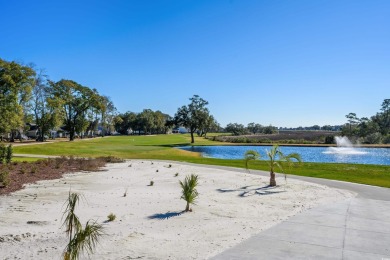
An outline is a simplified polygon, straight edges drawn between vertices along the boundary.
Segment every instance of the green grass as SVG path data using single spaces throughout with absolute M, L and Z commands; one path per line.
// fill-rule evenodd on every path
M 113 156 L 124 158 L 157 159 L 165 159 L 178 160 L 182 158 L 193 157 L 200 157 L 194 153 L 171 148 L 178 146 L 190 145 L 190 134 L 173 134 L 171 135 L 141 136 L 116 136 L 81 140 L 77 139 L 73 142 L 58 140 L 53 143 L 20 146 L 14 145 L 14 153 L 25 154 L 54 155 L 63 155 L 67 156 L 71 155 L 88 157 Z M 229 145 L 229 143 L 223 143 L 216 141 L 212 141 L 201 137 L 195 136 L 195 145 Z M 214 135 L 218 135 L 218 133 L 211 133 L 210 136 Z
M 350 164 L 322 163 L 304 163 L 299 167 L 290 167 L 292 168 L 284 167 L 284 168 L 287 173 L 295 175 L 313 177 L 358 183 L 386 187 L 390 188 L 390 166 L 376 165 Z M 257 161 L 255 165 L 251 165 L 250 168 L 254 169 L 268 170 L 268 166 L 266 162 L 259 162 Z
M 14 146 L 14 153 L 25 154 L 58 155 L 70 155 L 90 157 L 109 156 L 114 156 L 122 158 L 167 159 L 177 160 L 181 158 L 194 157 L 199 157 L 199 155 L 177 149 L 171 147 L 189 145 L 190 143 L 190 136 L 187 134 L 177 134 L 175 135 L 138 136 L 118 136 L 99 138 L 81 140 L 77 140 L 73 142 L 58 142 L 36 145 Z M 202 138 L 196 137 L 196 144 L 220 144 L 215 142 Z
M 13 157 L 12 160 L 12 162 L 25 162 L 23 161 L 30 162 L 34 162 L 40 160 L 42 160 L 42 158 L 25 157 L 24 157 Z
M 89 157 L 112 156 L 129 159 L 157 159 L 183 161 L 201 164 L 215 165 L 244 168 L 244 160 L 225 160 L 209 158 L 202 158 L 200 154 L 172 148 L 175 146 L 190 144 L 190 136 L 187 134 L 174 134 L 172 135 L 142 136 L 120 136 L 99 138 L 84 140 L 77 140 L 73 142 L 58 142 L 38 145 L 14 146 L 14 153 L 52 155 L 71 155 Z M 390 187 L 390 166 L 372 165 L 348 164 L 308 163 L 303 163 L 301 167 L 297 168 L 286 169 L 288 173 L 296 175 L 330 179 L 352 182 L 386 187 Z M 266 162 L 262 161 L 250 162 L 250 169 L 268 170 L 268 166 Z M 195 145 L 220 145 L 220 142 L 215 142 L 202 138 L 196 137 Z

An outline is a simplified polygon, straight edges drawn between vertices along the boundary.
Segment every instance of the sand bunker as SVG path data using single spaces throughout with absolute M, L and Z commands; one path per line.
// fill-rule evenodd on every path
M 0 259 L 60 259 L 67 242 L 61 219 L 65 201 L 70 190 L 83 194 L 86 200 L 75 210 L 83 224 L 90 219 L 95 219 L 104 225 L 106 235 L 102 237 L 92 259 L 205 259 L 211 257 L 272 226 L 296 214 L 314 206 L 332 203 L 352 197 L 353 193 L 324 186 L 290 179 L 286 183 L 283 176 L 276 178 L 279 186 L 274 188 L 267 188 L 268 178 L 245 173 L 179 164 L 174 162 L 159 162 L 147 160 L 132 160 L 125 163 L 108 165 L 103 172 L 75 174 L 70 174 L 61 179 L 41 182 L 29 185 L 25 189 L 0 198 Z M 189 174 L 199 174 L 199 198 L 196 205 L 192 206 L 194 212 L 182 213 L 186 202 L 180 199 L 181 193 L 179 181 Z M 114 222 L 106 222 L 107 217 L 111 212 L 117 216 Z M 155 182 L 153 186 L 148 186 L 151 181 Z

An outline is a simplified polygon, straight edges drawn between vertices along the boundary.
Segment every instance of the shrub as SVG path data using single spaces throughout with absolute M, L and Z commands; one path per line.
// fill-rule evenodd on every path
M 56 160 L 55 163 L 55 169 L 60 169 L 62 165 L 62 162 L 58 160 Z
M 176 173 L 175 176 L 176 177 L 180 174 L 178 173 Z
M 334 144 L 335 143 L 334 136 L 326 136 L 325 139 L 325 144 Z
M 0 164 L 3 164 L 6 157 L 6 151 L 7 149 L 5 145 L 1 143 L 0 144 Z
M 112 156 L 107 156 L 109 157 L 102 157 L 103 160 L 107 163 L 120 163 L 125 162 L 125 160 L 121 158 Z
M 20 174 L 25 174 L 26 172 L 26 170 L 25 166 L 22 165 L 20 169 Z
M 337 134 L 337 132 L 327 131 L 292 131 L 279 131 L 279 133 L 273 134 L 269 134 L 259 133 L 255 135 L 235 136 L 218 136 L 214 138 L 214 141 L 229 142 L 238 143 L 242 142 L 251 143 L 289 143 L 293 144 L 298 143 L 303 143 L 302 139 L 306 143 L 324 143 L 325 136 L 333 136 Z
M 49 166 L 51 162 L 50 159 L 45 159 L 47 160 L 43 160 L 45 166 Z
M 30 173 L 33 174 L 37 172 L 37 167 L 36 166 L 32 166 L 30 170 Z
M 387 134 L 389 135 L 384 136 L 382 141 L 384 145 L 385 144 L 390 144 L 390 134 Z
M 272 143 L 272 140 L 270 139 L 265 138 L 261 138 L 260 140 L 259 138 L 259 143 Z
M 5 187 L 7 187 L 8 186 L 10 182 L 9 173 L 8 171 L 3 171 L 1 172 L 0 173 L 0 183 Z
M 107 217 L 109 222 L 111 222 L 115 220 L 116 219 L 116 215 L 112 213 L 110 213 Z
M 366 138 L 365 136 L 364 142 L 368 144 L 379 144 L 381 141 L 382 137 L 380 133 L 376 132 L 371 134 L 369 134 Z
M 154 185 L 154 181 L 150 181 L 150 182 L 149 186 L 153 186 Z
M 229 140 L 233 143 L 247 143 L 247 138 L 245 137 L 236 137 L 236 138 Z
M 35 161 L 35 164 L 38 165 L 43 164 L 43 160 L 39 160 Z
M 105 161 L 100 158 L 96 159 L 86 159 L 78 158 L 77 160 L 79 161 L 80 165 L 80 170 L 85 171 L 93 171 L 97 170 L 105 165 Z
M 10 164 L 12 160 L 13 154 L 13 148 L 11 144 L 9 146 L 5 148 L 5 160 L 7 164 Z

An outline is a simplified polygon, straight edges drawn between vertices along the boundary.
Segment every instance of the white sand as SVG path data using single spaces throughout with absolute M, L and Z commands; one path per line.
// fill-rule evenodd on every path
M 0 196 L 0 259 L 60 259 L 67 240 L 60 222 L 70 187 L 72 191 L 82 193 L 87 200 L 75 210 L 83 224 L 89 219 L 95 219 L 102 224 L 110 213 L 116 214 L 116 221 L 104 223 L 105 234 L 91 259 L 205 259 L 211 257 L 268 228 L 296 214 L 314 206 L 336 202 L 356 195 L 351 192 L 329 188 L 325 186 L 289 179 L 285 182 L 283 175 L 279 175 L 277 181 L 280 186 L 272 189 L 255 190 L 267 185 L 269 178 L 231 171 L 184 165 L 172 162 L 157 162 L 134 160 L 119 164 L 112 164 L 106 167 L 107 171 L 95 173 L 72 174 L 58 180 L 44 181 L 29 186 L 8 196 Z M 185 207 L 185 201 L 180 199 L 181 191 L 179 180 L 192 173 L 199 175 L 199 198 L 192 212 L 180 214 Z M 38 221 L 34 224 L 27 224 L 28 221 Z M 155 186 L 147 186 L 153 180 Z M 127 189 L 127 197 L 123 196 Z M 179 177 L 173 176 L 179 172 Z

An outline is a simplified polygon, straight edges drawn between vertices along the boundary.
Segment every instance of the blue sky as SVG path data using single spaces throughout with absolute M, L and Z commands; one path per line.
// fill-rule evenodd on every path
M 27 63 L 34 62 L 38 68 L 44 68 L 52 80 L 71 79 L 111 97 L 120 112 L 132 111 L 139 112 L 146 107 L 174 115 L 178 107 L 187 104 L 192 95 L 197 94 L 209 101 L 209 110 L 223 126 L 231 122 L 246 123 L 253 122 L 270 125 L 291 127 L 346 123 L 345 115 L 353 111 L 360 117 L 373 115 L 378 111 L 383 100 L 390 97 L 390 1 L 328 0 L 265 0 L 179 0 L 153 1 L 149 0 L 75 1 L 12 1 L 0 0 L 0 58 Z

